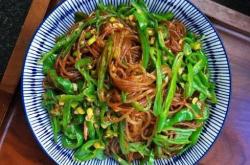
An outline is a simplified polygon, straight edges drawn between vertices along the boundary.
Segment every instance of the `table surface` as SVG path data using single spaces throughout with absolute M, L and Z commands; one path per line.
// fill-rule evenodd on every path
M 218 165 L 246 165 L 250 164 L 250 129 L 247 128 L 250 126 L 250 57 L 249 53 L 250 51 L 250 37 L 245 36 L 221 26 L 222 25 L 216 24 L 215 25 L 224 42 L 228 55 L 231 67 L 232 77 L 232 91 L 231 104 L 227 119 L 220 135 L 215 143 L 204 158 L 198 164 L 211 165 L 209 164 Z M 55 164 L 47 156 L 36 142 L 25 118 L 20 96 L 18 94 L 11 108 L 13 112 L 10 117 L 4 136 L 5 136 L 2 147 L 0 150 L 0 164 L 24 164 Z
M 0 44 L 0 56 L 1 60 L 0 69 L 0 81 L 2 77 L 6 67 L 7 63 L 12 51 L 15 46 L 16 41 L 20 31 L 21 31 L 24 20 L 31 3 L 31 0 L 0 0 Z

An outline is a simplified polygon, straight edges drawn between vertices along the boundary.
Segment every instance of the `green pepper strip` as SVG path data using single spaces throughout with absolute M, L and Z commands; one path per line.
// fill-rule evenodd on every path
M 56 43 L 60 41 L 65 39 L 66 38 L 66 34 L 62 34 L 58 36 L 57 36 L 55 40 Z
M 144 16 L 141 16 L 147 18 L 147 21 L 146 21 L 148 25 L 148 27 L 155 28 L 158 26 L 158 22 L 157 21 L 152 15 L 149 11 L 148 8 L 145 3 L 144 0 L 137 0 L 137 5 L 138 3 L 137 8 L 135 4 L 134 8 L 136 9 L 137 12 L 138 10 L 137 14 L 140 14 Z M 138 23 L 142 23 L 144 22 L 140 22 Z M 132 5 L 133 7 L 133 4 Z
M 46 74 L 47 74 L 49 70 L 53 69 L 57 55 L 55 54 L 50 55 L 52 56 L 47 56 L 49 57 L 45 59 L 43 63 L 43 73 Z
M 74 92 L 73 84 L 70 81 L 70 80 L 65 79 L 57 75 L 56 71 L 53 69 L 52 69 L 48 71 L 48 75 L 49 77 L 52 81 L 55 87 L 59 89 L 68 94 L 73 94 Z
M 208 91 L 208 87 L 207 87 L 203 84 L 202 83 L 200 79 L 198 78 L 200 77 L 195 76 L 194 79 L 193 87 L 200 92 L 204 94 L 209 98 L 211 98 L 212 95 L 211 94 L 209 90 Z
M 62 50 L 60 54 L 61 57 L 65 57 L 70 51 L 72 47 L 76 41 L 79 36 L 78 36 L 74 38 L 66 45 L 65 44 L 65 49 Z
M 178 112 L 171 118 L 166 120 L 163 130 L 164 130 L 180 122 L 186 121 L 190 121 L 194 119 L 195 118 L 194 115 L 189 109 L 185 108 L 183 109 Z
M 168 29 L 164 26 L 159 26 L 157 29 L 158 36 L 157 36 L 160 48 L 164 50 L 170 57 L 175 57 L 175 55 L 167 48 L 165 44 L 165 40 L 168 36 Z
M 194 131 L 190 137 L 191 145 L 192 145 L 196 144 L 199 138 L 202 131 L 203 127 L 200 127 L 195 130 L 197 131 Z
M 72 124 L 79 125 L 81 125 L 84 121 L 84 116 L 82 115 L 74 115 L 73 119 Z
M 122 91 L 121 93 L 121 97 L 122 103 L 125 103 L 127 98 L 127 93 Z
M 112 47 L 113 43 L 111 39 L 109 39 L 105 46 L 104 50 L 101 56 L 100 63 L 98 69 L 98 79 L 97 88 L 98 96 L 101 101 L 103 101 L 104 89 L 104 83 L 105 77 L 109 62 L 112 60 Z
M 169 86 L 168 92 L 164 105 L 163 113 L 158 118 L 156 127 L 157 132 L 161 132 L 164 125 L 166 119 L 168 115 L 169 109 L 171 105 L 176 89 L 176 84 L 177 80 L 178 72 L 181 66 L 183 59 L 183 53 L 178 53 L 178 54 L 175 59 L 172 69 L 172 78 L 170 84 L 170 88 Z
M 96 94 L 96 90 L 95 85 L 91 83 L 87 83 L 86 87 L 87 86 L 83 91 L 83 94 L 86 96 L 88 101 L 91 102 L 97 102 Z
M 83 96 L 85 96 L 81 93 L 82 94 L 74 95 L 64 95 L 66 94 L 56 96 L 56 97 L 59 101 L 60 102 L 66 102 L 70 100 L 74 102 L 79 102 L 83 100 Z
M 69 100 L 65 102 L 63 109 L 63 117 L 62 121 L 63 129 L 66 129 L 68 124 L 70 123 L 71 117 L 71 100 Z
M 191 64 L 188 64 L 187 68 L 188 66 L 188 80 L 187 85 L 185 89 L 185 93 L 186 97 L 191 97 L 194 91 L 193 85 L 194 81 L 194 79 L 193 81 L 194 75 L 193 68 Z
M 119 7 L 117 12 L 119 17 L 123 19 L 125 19 L 125 17 L 131 14 L 133 13 L 130 13 L 135 11 L 135 9 L 133 8 L 130 7 L 132 6 L 128 6 L 126 4 L 119 6 Z
M 152 151 L 151 150 L 148 160 L 147 164 L 148 162 L 148 165 L 154 165 L 154 152 Z
M 139 35 L 142 48 L 142 54 L 143 52 L 142 59 L 142 64 L 145 69 L 147 68 L 149 61 L 149 52 L 150 46 L 148 38 L 148 35 L 145 28 L 144 30 L 140 29 L 139 29 Z
M 161 67 L 161 60 L 162 56 L 161 51 L 157 49 L 157 47 L 155 48 L 151 48 L 150 51 L 151 57 L 155 65 L 156 69 L 156 98 L 155 96 L 153 111 L 156 116 L 160 115 L 162 110 L 162 104 L 163 100 L 162 93 L 163 92 L 162 89 L 163 85 L 162 80 L 163 82 Z M 155 56 L 155 52 L 157 52 L 156 57 Z
M 188 56 L 192 54 L 192 50 L 191 46 L 187 43 L 185 43 L 183 49 L 184 54 L 187 56 Z
M 150 151 L 147 147 L 147 145 L 140 142 L 136 142 L 134 143 L 130 143 L 128 144 L 128 148 L 129 152 L 138 152 L 141 156 L 146 157 L 144 156 L 149 156 L 150 152 Z
M 172 12 L 168 12 L 166 13 L 160 14 L 154 13 L 152 14 L 154 18 L 158 20 L 159 21 L 170 21 L 174 18 L 174 14 Z
M 42 103 L 43 107 L 48 110 L 49 113 L 54 107 L 54 106 L 58 100 L 53 90 L 49 89 L 48 88 L 44 94 L 43 93 L 43 98 Z
M 108 110 L 108 107 L 106 103 L 101 103 L 101 110 L 100 114 L 101 126 L 104 130 L 105 129 L 112 123 L 108 121 L 105 121 L 105 114 Z
M 69 125 L 64 131 L 64 135 L 62 137 L 62 143 L 65 148 L 72 149 L 78 148 L 81 144 L 82 146 L 83 140 L 83 136 L 82 131 L 80 127 L 76 125 Z
M 95 139 L 95 135 L 96 131 L 95 130 L 94 123 L 91 119 L 90 121 L 86 121 L 86 124 L 88 129 L 88 133 L 90 140 L 91 140 Z
M 125 124 L 124 122 L 120 122 L 119 125 L 119 142 L 122 153 L 125 155 L 129 153 L 129 150 L 128 145 L 125 138 L 126 138 L 125 135 L 125 131 L 124 133 L 125 128 Z
M 88 17 L 88 15 L 86 13 L 82 12 L 76 12 L 74 15 L 75 24 L 76 23 L 82 21 Z
M 149 50 L 150 46 L 148 38 L 147 30 L 146 30 L 149 24 L 149 19 L 147 14 L 147 10 L 144 4 L 144 2 L 136 2 L 134 1 L 130 4 L 137 10 L 134 13 L 135 16 L 137 20 L 139 27 L 139 35 L 142 48 L 143 55 L 142 56 L 142 65 L 146 70 L 149 62 Z
M 196 129 L 188 129 L 172 128 L 168 128 L 168 130 L 175 131 L 175 137 L 171 138 L 167 136 L 159 134 L 155 135 L 153 138 L 153 142 L 157 145 L 161 146 L 165 146 L 169 144 L 188 144 L 192 142 L 189 139 L 192 134 L 195 130 Z
M 102 22 L 100 18 L 100 10 L 96 10 L 96 19 L 97 17 L 96 25 L 97 33 L 98 35 L 100 31 L 100 27 Z
M 207 59 L 205 55 L 202 51 L 198 51 L 198 52 L 193 53 L 190 55 L 195 56 L 199 59 L 196 59 L 199 61 L 196 61 L 194 67 L 193 65 L 194 74 L 196 75 L 206 67 L 207 63 Z
M 56 117 L 51 117 L 52 128 L 54 136 L 54 141 L 57 142 L 59 131 L 60 133 L 60 124 L 58 118 L 59 117 L 54 116 Z
M 139 27 L 141 30 L 145 30 L 147 27 L 149 23 L 148 14 L 147 16 L 148 12 L 146 6 L 145 6 L 143 1 L 143 5 L 141 2 L 137 2 L 133 1 L 131 3 L 132 5 L 136 10 L 134 14 L 138 22 Z
M 198 74 L 205 66 L 205 62 L 203 60 L 199 60 L 194 66 L 193 68 L 194 74 Z
M 197 131 L 194 131 L 190 137 L 191 138 L 189 138 L 191 143 L 187 145 L 182 149 L 180 153 L 177 154 L 180 155 L 183 153 L 192 146 L 196 144 L 199 138 L 202 131 L 203 127 L 200 127 L 195 130 Z
M 209 86 L 209 81 L 208 76 L 209 78 L 208 74 L 202 73 L 204 72 L 200 72 L 199 71 L 198 76 L 203 84 L 206 86 Z
M 86 161 L 92 159 L 97 158 L 101 160 L 105 158 L 104 154 L 103 150 L 104 152 L 104 147 L 93 149 L 89 149 L 94 146 L 95 143 L 103 143 L 99 140 L 90 140 L 85 143 L 76 151 L 74 155 L 76 159 L 77 160 L 82 161 Z
M 214 83 L 210 82 L 209 86 L 209 90 L 211 94 L 211 95 L 210 99 L 212 103 L 216 104 L 218 100 L 217 99 L 215 91 L 215 87 Z
M 132 107 L 136 109 L 137 111 L 141 111 L 141 112 L 145 111 L 144 108 L 144 106 L 139 103 L 140 102 L 135 101 L 131 103 Z
M 136 101 L 133 101 L 131 104 L 134 109 L 135 107 L 135 110 L 143 112 L 149 111 L 151 107 L 152 103 L 150 99 L 148 97 L 147 99 L 147 105 L 145 108 L 143 105 Z
M 112 155 L 114 159 L 118 162 L 119 162 L 120 165 L 130 165 L 130 163 L 129 163 L 120 157 L 118 154 L 114 153 Z
M 197 54 L 194 53 L 192 53 L 188 56 L 186 56 L 187 63 L 189 63 L 193 65 L 197 63 L 197 60 L 195 55 Z
M 85 57 L 81 59 L 76 62 L 75 67 L 82 75 L 84 78 L 88 83 L 92 83 L 96 85 L 96 81 L 91 77 L 87 68 L 88 68 L 88 65 L 91 65 L 92 61 L 93 60 L 89 57 Z
M 208 119 L 209 115 L 209 111 L 207 106 L 206 105 L 203 109 L 199 108 L 197 104 L 192 104 L 191 107 L 187 107 L 190 109 L 191 109 L 195 116 L 195 119 L 198 121 L 204 121 Z

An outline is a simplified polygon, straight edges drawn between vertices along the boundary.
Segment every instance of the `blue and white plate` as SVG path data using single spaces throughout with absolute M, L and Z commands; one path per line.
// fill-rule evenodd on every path
M 61 144 L 56 144 L 53 140 L 53 135 L 48 114 L 41 104 L 43 91 L 42 83 L 44 76 L 42 72 L 42 66 L 38 62 L 42 53 L 49 51 L 54 45 L 56 36 L 58 36 L 66 32 L 74 22 L 74 13 L 78 11 L 82 11 L 86 13 L 90 13 L 95 10 L 98 0 L 65 0 L 56 7 L 42 23 L 36 32 L 30 45 L 27 54 L 23 71 L 22 82 L 22 89 L 24 109 L 29 123 L 34 136 L 45 152 L 58 164 L 117 164 L 113 159 L 109 158 L 103 161 L 94 159 L 89 161 L 80 163 L 74 160 L 73 155 L 73 151 L 64 149 Z M 146 4 L 152 12 L 163 12 L 172 11 L 177 19 L 181 21 L 192 31 L 207 36 L 202 40 L 204 49 L 208 57 L 209 67 L 212 81 L 214 81 L 216 85 L 216 93 L 218 100 L 218 104 L 210 106 L 210 116 L 205 125 L 205 127 L 197 144 L 179 156 L 174 157 L 170 159 L 164 159 L 156 160 L 154 164 L 194 164 L 204 156 L 215 141 L 222 128 L 229 107 L 231 88 L 231 78 L 229 64 L 225 50 L 221 40 L 214 28 L 207 18 L 203 15 L 201 11 L 195 7 L 192 3 L 187 0 L 146 0 Z M 104 0 L 104 4 L 111 3 L 117 6 L 117 5 L 123 3 L 129 3 L 129 0 Z

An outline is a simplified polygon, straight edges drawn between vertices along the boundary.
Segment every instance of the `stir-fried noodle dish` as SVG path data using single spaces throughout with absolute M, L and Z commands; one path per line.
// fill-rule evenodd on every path
M 187 29 L 184 24 L 177 20 L 172 12 L 162 13 L 150 13 L 143 0 L 137 0 L 125 5 L 125 4 L 116 7 L 99 3 L 96 10 L 88 15 L 81 12 L 75 13 L 75 24 L 64 34 L 57 37 L 54 47 L 48 52 L 44 53 L 40 61 L 43 66 L 44 77 L 43 85 L 45 92 L 43 96 L 43 106 L 49 112 L 55 142 L 61 142 L 64 148 L 74 149 L 74 160 L 84 161 L 96 158 L 101 160 L 111 156 L 121 164 L 128 164 L 135 160 L 151 164 L 157 158 L 168 158 L 180 154 L 196 143 L 206 120 L 209 116 L 209 104 L 217 103 L 213 85 L 209 78 L 207 55 L 202 51 L 202 40 L 204 36 L 195 34 Z

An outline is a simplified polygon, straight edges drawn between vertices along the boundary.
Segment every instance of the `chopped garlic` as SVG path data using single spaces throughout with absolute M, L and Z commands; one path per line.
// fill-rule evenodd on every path
M 88 69 L 92 69 L 94 67 L 90 64 L 87 65 Z
M 78 113 L 75 109 L 73 113 L 76 115 L 78 115 Z
M 150 43 L 152 46 L 155 42 L 155 37 L 151 37 L 150 39 Z
M 89 46 L 96 42 L 97 38 L 94 34 L 87 42 L 87 43 Z
M 89 102 L 94 102 L 94 99 L 89 97 L 88 97 L 85 99 Z
M 196 97 L 194 97 L 192 101 L 193 104 L 196 104 L 198 102 L 198 98 Z
M 124 28 L 124 25 L 121 23 L 113 23 L 113 27 L 116 28 Z
M 90 32 L 91 34 L 95 34 L 96 33 L 96 29 L 92 29 Z
M 95 142 L 94 145 L 95 148 L 98 149 L 104 149 L 104 145 L 100 142 Z
M 77 84 L 76 83 L 72 83 L 73 87 L 73 90 L 76 91 L 77 91 L 78 87 L 77 89 Z
M 128 17 L 130 21 L 136 20 L 135 19 L 134 15 L 129 15 L 129 17 Z
M 92 108 L 88 108 L 87 111 L 87 118 L 88 120 L 92 119 L 92 118 L 94 114 L 93 113 L 93 109 Z
M 78 114 L 82 115 L 85 114 L 85 113 L 82 107 L 78 107 L 74 112 L 74 114 Z
M 169 58 L 167 56 L 163 56 L 163 60 L 165 61 Z
M 184 67 L 180 68 L 178 71 L 179 75 L 181 75 L 183 73 L 184 69 Z
M 196 51 L 200 50 L 201 48 L 201 43 L 199 42 L 194 42 L 196 43 L 192 44 L 192 49 Z
M 118 23 L 118 25 L 120 28 L 124 28 L 124 25 L 122 23 Z
M 183 41 L 183 39 L 180 39 L 179 42 L 180 45 L 182 45 Z
M 110 20 L 110 22 L 115 22 L 116 20 L 116 18 L 115 17 L 111 17 Z
M 183 89 L 185 88 L 185 85 L 182 81 L 180 84 Z
M 94 147 L 97 149 L 101 148 L 101 144 L 99 142 L 95 142 L 97 143 L 94 143 Z
M 165 81 L 167 84 L 169 82 L 169 78 L 170 77 L 166 76 Z
M 149 28 L 148 30 L 147 28 L 147 32 L 149 36 L 153 36 L 154 34 L 154 33 L 153 29 Z
M 63 101 L 59 101 L 59 105 L 62 106 L 65 104 Z

